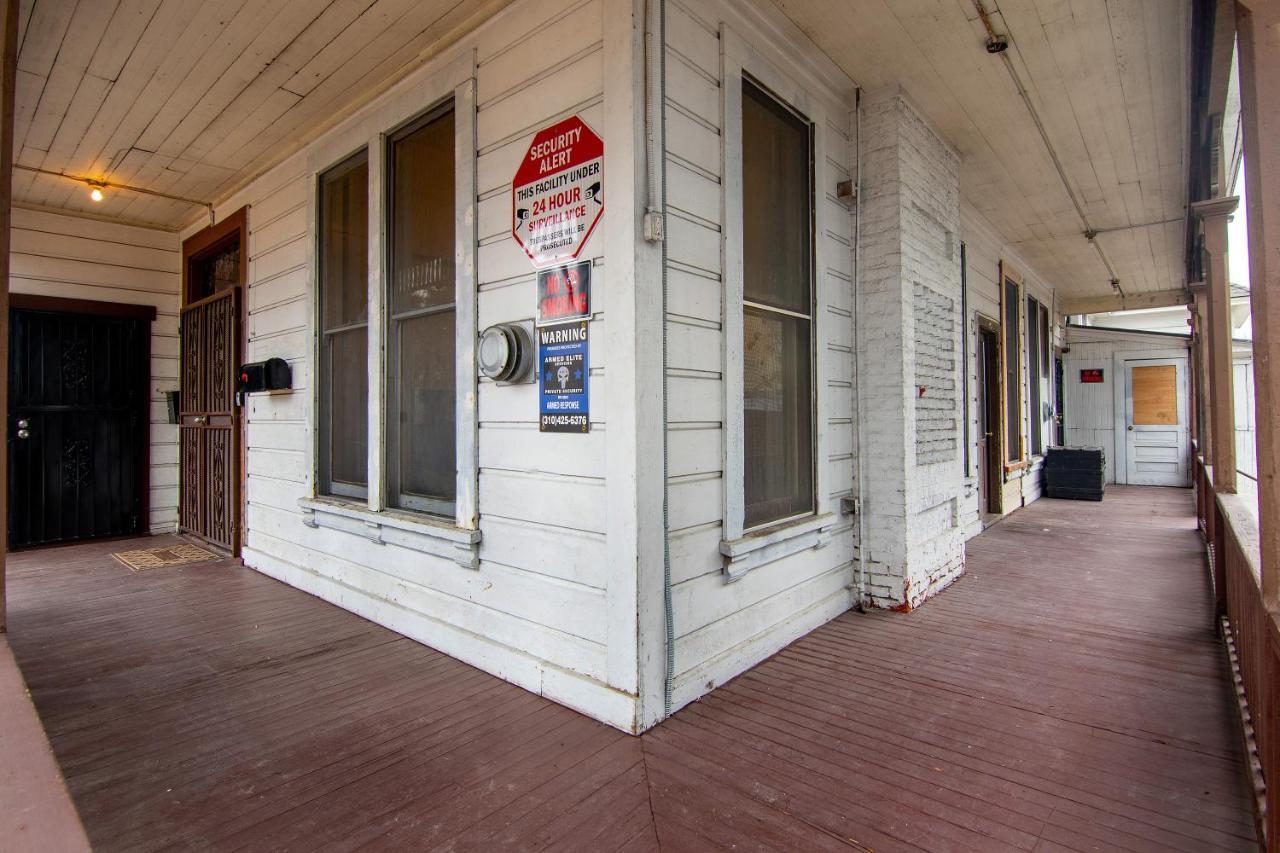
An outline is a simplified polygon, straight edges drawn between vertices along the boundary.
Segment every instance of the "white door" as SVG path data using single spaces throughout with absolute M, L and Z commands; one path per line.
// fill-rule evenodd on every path
M 1139 485 L 1187 486 L 1189 481 L 1186 370 L 1185 358 L 1125 360 L 1125 410 L 1127 483 Z

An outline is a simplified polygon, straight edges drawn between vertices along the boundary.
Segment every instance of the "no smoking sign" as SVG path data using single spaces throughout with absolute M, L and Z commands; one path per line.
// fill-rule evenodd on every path
M 513 179 L 512 234 L 537 269 L 559 265 L 577 258 L 603 214 L 602 173 L 604 148 L 602 139 L 576 115 L 540 131 L 535 135 Z

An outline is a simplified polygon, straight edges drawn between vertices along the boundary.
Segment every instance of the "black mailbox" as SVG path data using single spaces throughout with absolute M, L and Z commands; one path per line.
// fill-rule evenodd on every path
M 291 370 L 289 364 L 284 359 L 276 357 L 260 362 L 247 363 L 241 366 L 239 373 L 238 392 L 243 393 L 282 390 L 291 389 Z

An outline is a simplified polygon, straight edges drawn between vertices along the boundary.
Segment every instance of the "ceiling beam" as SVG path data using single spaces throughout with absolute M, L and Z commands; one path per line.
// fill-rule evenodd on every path
M 1118 294 L 1095 297 L 1087 297 L 1065 300 L 1059 304 L 1061 312 L 1066 315 L 1078 315 L 1130 310 L 1166 307 L 1188 304 L 1190 300 L 1186 291 L 1181 289 L 1122 296 Z

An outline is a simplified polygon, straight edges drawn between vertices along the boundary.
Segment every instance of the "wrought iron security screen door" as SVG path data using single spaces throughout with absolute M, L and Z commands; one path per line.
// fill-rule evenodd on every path
M 181 471 L 180 530 L 234 552 L 239 548 L 239 417 L 235 402 L 235 378 L 239 360 L 239 287 L 229 287 L 189 304 L 181 314 L 182 362 L 180 388 L 180 441 Z
M 142 532 L 145 526 L 144 473 L 148 450 L 146 413 L 149 381 L 148 348 L 149 322 L 140 319 L 73 312 L 15 309 L 10 312 L 9 461 L 9 541 L 12 548 Z

